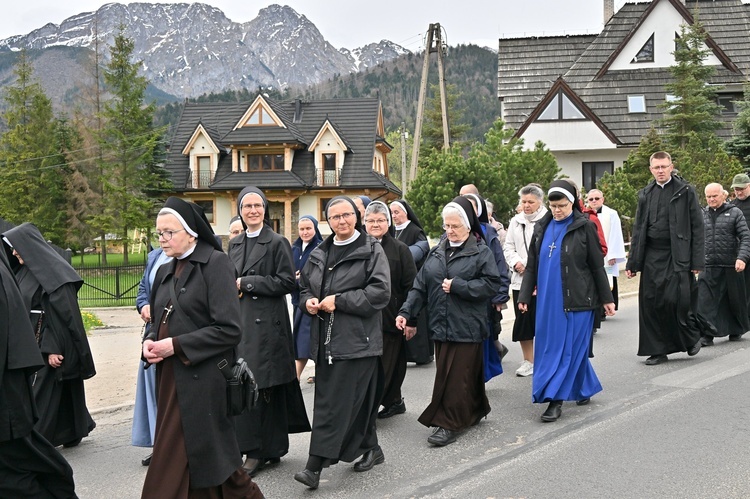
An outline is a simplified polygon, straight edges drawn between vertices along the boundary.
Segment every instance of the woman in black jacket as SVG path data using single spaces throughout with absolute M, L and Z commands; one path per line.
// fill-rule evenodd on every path
M 418 419 L 425 426 L 437 428 L 427 439 L 432 445 L 443 446 L 454 442 L 458 433 L 477 423 L 491 411 L 485 392 L 483 369 L 483 341 L 489 337 L 487 303 L 496 293 L 500 285 L 500 278 L 493 254 L 484 241 L 478 219 L 469 200 L 463 197 L 457 197 L 443 208 L 442 214 L 447 237 L 430 252 L 396 318 L 396 324 L 399 329 L 405 329 L 408 320 L 415 318 L 426 306 L 431 337 L 435 342 L 437 368 L 431 403 Z
M 533 403 L 550 402 L 541 419 L 545 422 L 555 421 L 560 417 L 563 400 L 575 400 L 580 405 L 588 403 L 591 397 L 602 389 L 588 357 L 595 313 L 603 306 L 607 315 L 614 315 L 614 304 L 603 264 L 601 247 L 596 226 L 580 209 L 575 188 L 563 179 L 552 182 L 548 195 L 550 212 L 535 224 L 534 233 L 529 249 L 527 266 L 519 295 L 518 306 L 520 313 L 526 313 L 533 293 L 537 293 L 536 312 L 535 359 L 532 392 Z
M 407 246 L 393 237 L 390 212 L 387 206 L 382 201 L 372 201 L 365 210 L 365 225 L 368 234 L 379 240 L 388 260 L 390 270 L 391 290 L 389 305 L 382 310 L 383 344 L 382 362 L 384 373 L 384 392 L 381 405 L 385 408 L 378 413 L 378 418 L 387 418 L 407 412 L 401 392 L 401 388 L 406 375 L 407 364 L 405 339 L 410 340 L 416 332 L 416 327 L 409 327 L 403 332 L 396 328 L 395 318 L 412 285 L 417 272 L 412 256 Z
M 37 336 L 37 341 L 46 365 L 35 374 L 34 393 L 39 415 L 35 428 L 54 445 L 75 446 L 94 429 L 95 425 L 86 407 L 84 380 L 95 376 L 95 367 L 81 316 L 76 294 L 84 282 L 70 264 L 61 257 L 45 240 L 37 228 L 29 223 L 25 223 L 3 234 L 7 252 L 16 258 L 8 258 L 14 265 L 18 284 Z
M 233 418 L 228 415 L 226 381 L 217 364 L 225 361 L 231 365 L 235 362 L 234 350 L 241 338 L 239 306 L 233 264 L 224 253 L 200 207 L 171 196 L 157 216 L 156 230 L 162 250 L 174 260 L 158 268 L 151 294 L 152 326 L 143 343 L 143 358 L 157 368 L 157 418 L 153 457 L 144 483 L 142 498 L 229 497 L 258 498 L 264 496 L 244 470 L 235 434 Z
M 312 252 L 300 276 L 300 308 L 312 317 L 311 338 L 311 357 L 316 364 L 315 403 L 309 457 L 305 469 L 294 476 L 296 480 L 313 489 L 318 487 L 321 469 L 342 460 L 348 462 L 363 456 L 354 466 L 354 471 L 367 471 L 385 460 L 378 442 L 375 425 L 382 392 L 380 356 L 383 352 L 381 310 L 388 305 L 390 297 L 390 279 L 388 261 L 379 243 L 363 232 L 357 208 L 348 197 L 338 196 L 331 199 L 326 208 L 326 218 L 333 233 Z
M 237 288 L 240 294 L 240 309 L 242 320 L 242 338 L 238 347 L 238 356 L 245 359 L 255 376 L 259 393 L 258 403 L 248 412 L 235 419 L 237 438 L 240 449 L 246 456 L 244 467 L 253 477 L 269 462 L 275 464 L 288 452 L 289 444 L 288 434 L 311 431 L 295 369 L 293 340 L 286 295 L 297 289 L 292 252 L 288 239 L 271 230 L 267 198 L 258 188 L 250 186 L 243 189 L 238 196 L 237 209 L 246 230 L 230 241 L 228 253 L 235 267 Z

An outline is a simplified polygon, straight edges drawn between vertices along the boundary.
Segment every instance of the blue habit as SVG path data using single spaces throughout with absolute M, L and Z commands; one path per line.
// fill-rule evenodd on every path
M 551 220 L 545 231 L 539 256 L 537 289 L 536 328 L 534 348 L 534 371 L 532 385 L 532 398 L 534 403 L 542 403 L 554 400 L 581 400 L 592 396 L 603 389 L 588 358 L 590 339 L 592 334 L 595 310 L 565 311 L 563 307 L 563 298 L 561 256 L 564 235 L 574 217 L 570 216 L 562 221 Z

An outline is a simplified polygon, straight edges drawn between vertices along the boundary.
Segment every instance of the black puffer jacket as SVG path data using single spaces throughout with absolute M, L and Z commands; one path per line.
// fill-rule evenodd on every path
M 596 225 L 585 215 L 578 211 L 573 211 L 573 220 L 568 227 L 561 243 L 561 264 L 563 295 L 563 306 L 565 311 L 579 311 L 597 309 L 604 303 L 612 303 L 613 299 L 606 274 L 603 267 L 602 251 Z M 545 231 L 553 218 L 551 212 L 547 212 L 543 218 L 535 224 L 534 231 L 528 254 L 528 261 L 519 296 L 519 303 L 530 303 L 537 281 L 538 264 Z
M 332 361 L 369 357 L 382 355 L 383 347 L 381 310 L 388 305 L 391 295 L 390 273 L 388 260 L 380 244 L 373 238 L 364 234 L 351 244 L 356 246 L 351 252 L 334 265 L 330 271 L 325 270 L 329 250 L 333 242 L 333 235 L 329 237 L 312 252 L 300 275 L 300 310 L 307 314 L 306 302 L 313 297 L 323 301 L 322 289 L 326 289 L 326 295 L 335 295 L 335 309 L 330 341 L 327 345 L 321 345 L 321 332 L 325 333 L 328 322 L 313 317 L 310 339 L 311 358 L 317 361 L 319 348 L 325 347 L 324 356 Z M 323 280 L 325 274 L 325 286 Z
M 706 207 L 703 214 L 705 229 L 705 260 L 706 267 L 734 267 L 737 258 L 746 263 L 750 260 L 750 233 L 744 215 L 740 209 L 728 203 L 724 203 L 716 210 Z
M 447 238 L 430 251 L 399 314 L 408 320 L 417 316 L 423 307 L 427 306 L 427 311 L 430 336 L 434 341 L 449 342 L 480 342 L 489 336 L 488 324 L 487 303 L 497 292 L 501 281 L 492 251 L 482 241 L 478 243 L 475 237 L 470 236 L 462 250 L 447 263 L 446 260 Z M 445 278 L 452 279 L 450 294 L 442 291 L 442 283 Z

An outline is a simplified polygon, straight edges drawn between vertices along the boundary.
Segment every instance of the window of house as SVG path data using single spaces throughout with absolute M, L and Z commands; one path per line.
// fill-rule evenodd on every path
M 596 188 L 598 182 L 606 172 L 612 174 L 614 170 L 614 162 L 582 162 L 582 175 L 583 185 L 586 191 Z
M 197 156 L 195 159 L 196 170 L 194 171 L 193 186 L 197 188 L 204 188 L 209 186 L 211 182 L 211 160 L 210 156 Z
M 325 211 L 326 213 L 326 207 L 328 203 L 332 198 L 321 198 L 319 199 L 320 207 L 319 220 L 324 221 L 326 220 Z
M 559 91 L 553 98 L 537 119 L 541 121 L 564 120 L 579 120 L 586 119 L 585 115 L 581 111 L 563 91 Z
M 215 213 L 214 200 L 195 200 L 194 203 L 202 208 L 206 217 L 211 224 L 215 223 L 214 214 Z
M 247 167 L 247 171 L 263 171 L 284 170 L 284 154 L 248 154 L 246 157 Z
M 646 113 L 645 95 L 630 95 L 627 97 L 628 101 L 628 113 Z
M 725 115 L 736 114 L 740 111 L 740 108 L 736 101 L 742 101 L 744 97 L 742 93 L 726 93 L 724 94 L 717 94 L 717 103 L 721 108 L 721 113 Z
M 336 153 L 323 153 L 321 157 L 323 169 L 321 173 L 322 175 L 322 181 L 321 185 L 338 185 L 337 170 L 337 157 Z
M 257 106 L 259 107 L 251 114 L 246 123 L 246 125 L 262 126 L 277 125 L 273 119 L 266 109 L 261 106 Z
M 638 52 L 631 62 L 632 63 L 654 62 L 654 33 L 651 36 Z

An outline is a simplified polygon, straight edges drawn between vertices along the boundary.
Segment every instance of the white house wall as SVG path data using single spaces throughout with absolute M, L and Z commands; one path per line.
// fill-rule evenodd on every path
M 585 162 L 614 162 L 614 169 L 621 168 L 631 149 L 626 149 L 607 149 L 595 151 L 557 152 L 552 151 L 561 170 L 561 174 L 575 181 L 579 186 L 583 184 L 582 173 L 582 164 Z
M 541 140 L 552 152 L 561 151 L 600 149 L 615 148 L 615 144 L 604 134 L 598 126 L 591 121 L 535 121 L 523 132 L 524 149 L 533 149 L 536 142 Z
M 671 66 L 676 62 L 672 53 L 675 49 L 674 35 L 680 32 L 685 20 L 669 1 L 659 1 L 653 10 L 630 40 L 608 70 L 631 70 L 643 68 L 663 68 Z M 630 63 L 648 40 L 654 34 L 654 62 Z M 711 52 L 703 63 L 707 65 L 721 65 L 721 61 Z

